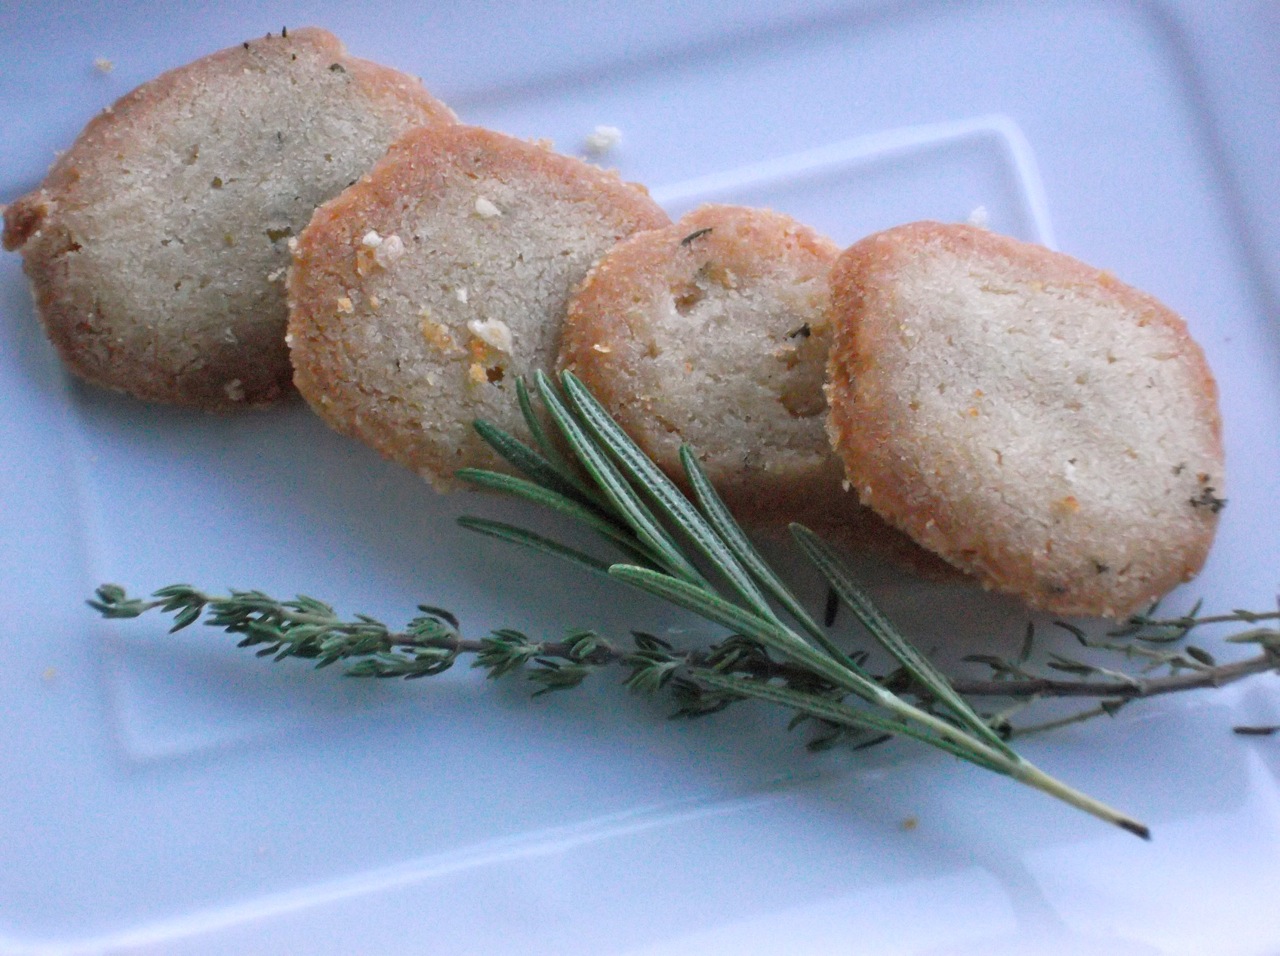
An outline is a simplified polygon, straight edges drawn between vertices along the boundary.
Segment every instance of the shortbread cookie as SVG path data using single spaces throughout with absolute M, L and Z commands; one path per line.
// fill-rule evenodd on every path
M 515 393 L 516 378 L 552 369 L 569 293 L 599 256 L 631 232 L 669 224 L 669 219 L 644 191 L 607 172 L 538 145 L 479 128 L 458 126 L 412 131 L 366 177 L 320 209 L 299 239 L 289 280 L 291 314 L 289 336 L 298 390 L 333 428 L 361 440 L 447 490 L 460 466 L 494 467 L 498 460 L 471 428 L 475 418 L 485 418 L 514 433 L 525 435 Z
M 1215 381 L 1182 319 L 1155 299 L 1065 255 L 972 227 L 923 222 L 902 226 L 864 239 L 843 253 L 833 273 L 833 344 L 829 371 L 830 435 L 862 500 L 921 543 L 995 588 L 1057 613 L 1119 617 L 1142 607 L 1200 570 L 1210 546 L 1223 502 L 1223 451 Z
M 21 250 L 42 321 L 65 363 L 86 380 L 151 400 L 215 409 L 270 403 L 293 390 L 284 334 L 287 315 L 284 288 L 288 240 L 305 226 L 315 208 L 368 170 L 398 135 L 412 127 L 453 122 L 453 114 L 406 74 L 348 56 L 336 37 L 310 27 L 244 43 L 168 72 L 136 89 L 92 120 L 37 190 L 10 205 L 5 214 L 4 248 Z
M 559 363 L 580 377 L 649 456 L 677 481 L 683 482 L 679 446 L 692 445 L 717 490 L 735 514 L 747 524 L 769 527 L 796 520 L 847 543 L 915 557 L 912 563 L 925 569 L 942 565 L 858 503 L 828 442 L 823 387 L 830 337 L 828 275 L 839 251 L 835 244 L 783 214 L 734 206 L 708 205 L 691 212 L 670 228 L 640 233 L 619 244 L 596 265 L 570 303 Z

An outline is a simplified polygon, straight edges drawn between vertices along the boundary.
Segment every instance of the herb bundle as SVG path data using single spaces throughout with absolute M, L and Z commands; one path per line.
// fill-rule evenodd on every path
M 1280 631 L 1255 625 L 1232 639 L 1259 644 L 1261 653 L 1248 661 L 1218 666 L 1209 654 L 1182 642 L 1193 629 L 1207 623 L 1240 622 L 1256 625 L 1280 616 L 1239 611 L 1218 617 L 1134 618 L 1126 629 L 1100 641 L 1064 624 L 1087 648 L 1141 658 L 1149 667 L 1142 677 L 1056 654 L 1047 663 L 1054 676 L 1030 668 L 1031 630 L 1017 661 L 982 655 L 971 659 L 991 669 L 988 681 L 950 681 L 877 610 L 832 549 L 806 528 L 791 526 L 800 549 L 828 582 L 833 600 L 848 608 L 898 666 L 881 677 L 867 669 L 867 654 L 839 648 L 759 554 L 719 498 L 691 450 L 680 453 L 693 494 L 689 498 L 651 462 L 577 379 L 567 372 L 558 386 L 543 374 L 534 383 L 550 425 L 544 424 L 523 381 L 516 386 L 531 445 L 481 420 L 475 429 L 520 476 L 467 468 L 458 476 L 477 487 L 515 496 L 565 515 L 601 536 L 626 559 L 613 564 L 515 525 L 474 517 L 459 519 L 474 531 L 566 560 L 679 606 L 727 629 L 728 637 L 706 649 L 679 649 L 654 635 L 637 632 L 626 647 L 591 631 L 574 632 L 557 641 L 533 641 L 517 630 L 503 629 L 479 639 L 463 637 L 458 619 L 447 610 L 425 605 L 401 632 L 365 615 L 344 621 L 328 604 L 304 596 L 282 602 L 254 590 L 215 596 L 183 584 L 161 588 L 148 600 L 131 598 L 117 585 L 103 585 L 89 604 L 107 618 L 129 618 L 155 609 L 174 615 L 173 632 L 199 621 L 237 635 L 261 657 L 310 659 L 319 667 L 347 661 L 349 676 L 420 678 L 442 673 L 464 655 L 494 678 L 523 669 L 542 693 L 576 687 L 594 671 L 613 664 L 626 670 L 626 686 L 644 692 L 668 691 L 677 703 L 676 717 L 712 714 L 739 700 L 756 699 L 782 707 L 822 729 L 812 747 L 847 739 L 864 746 L 895 736 L 909 737 L 1037 789 L 1146 839 L 1146 826 L 1042 772 L 1011 748 L 1013 710 L 1041 696 L 1096 696 L 1098 706 L 1037 729 L 1113 712 L 1131 699 L 1222 683 L 1280 667 Z M 1013 699 L 1016 707 L 985 717 L 966 698 L 988 696 Z

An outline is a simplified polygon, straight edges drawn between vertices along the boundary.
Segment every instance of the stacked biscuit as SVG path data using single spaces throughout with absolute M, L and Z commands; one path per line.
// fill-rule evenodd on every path
M 917 222 L 867 238 L 843 252 L 808 228 L 776 212 L 707 205 L 673 224 L 639 186 L 542 146 L 456 123 L 452 113 L 404 74 L 349 57 L 329 33 L 303 29 L 220 52 L 144 85 L 93 121 L 38 189 L 6 209 L 5 248 L 21 248 L 45 328 L 69 367 L 90 381 L 150 399 L 212 409 L 272 403 L 294 385 L 326 421 L 448 489 L 458 467 L 497 465 L 469 425 L 479 416 L 520 433 L 514 382 L 537 371 L 573 370 L 658 464 L 679 479 L 678 448 L 691 444 L 732 509 L 758 528 L 799 520 L 850 546 L 874 551 L 934 577 L 962 574 L 1056 612 L 1122 616 L 1196 573 L 1206 557 L 1222 502 L 1222 450 L 1214 380 L 1181 319 L 1150 297 L 1068 257 L 970 227 Z

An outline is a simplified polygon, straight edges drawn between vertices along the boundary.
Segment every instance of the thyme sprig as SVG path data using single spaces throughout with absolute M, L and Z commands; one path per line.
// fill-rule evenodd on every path
M 705 651 L 678 649 L 652 635 L 635 631 L 635 653 L 590 631 L 576 632 L 560 640 L 532 641 L 521 632 L 502 628 L 483 638 L 463 638 L 453 614 L 423 604 L 418 607 L 423 616 L 435 618 L 431 628 L 416 624 L 418 617 L 398 631 L 365 614 L 346 621 L 328 605 L 303 595 L 283 602 L 258 591 L 236 591 L 214 596 L 185 584 L 161 588 L 148 599 L 132 598 L 118 585 L 104 584 L 88 604 L 108 619 L 134 618 L 154 610 L 174 615 L 173 634 L 204 618 L 204 624 L 245 636 L 237 646 L 257 648 L 257 656 L 282 660 L 292 657 L 316 661 L 316 667 L 356 660 L 344 673 L 358 677 L 414 677 L 414 654 L 429 649 L 450 651 L 450 661 L 473 655 L 472 667 L 486 670 L 491 678 L 504 677 L 542 659 L 569 661 L 599 669 L 610 666 L 642 667 L 647 661 L 657 671 L 677 676 L 676 666 L 716 666 L 760 680 L 787 681 L 811 689 L 830 689 L 819 680 L 803 686 L 811 672 L 774 661 L 761 645 L 737 635 Z M 1057 698 L 1101 698 L 1109 704 L 1097 714 L 1114 714 L 1121 703 L 1188 691 L 1222 687 L 1255 675 L 1280 671 L 1280 631 L 1267 631 L 1263 650 L 1255 656 L 1206 669 L 1137 679 L 1067 678 L 1043 676 L 1024 670 L 1018 678 L 949 678 L 954 690 L 965 698 L 1005 698 L 1019 702 L 1018 711 L 1028 702 Z M 1012 712 L 987 718 L 991 726 L 1005 727 Z M 623 681 L 638 691 L 651 689 L 647 679 Z M 1242 614 L 1216 616 L 1215 621 L 1250 620 Z M 1260 639 L 1252 631 L 1244 631 L 1252 643 Z M 968 659 L 995 660 L 982 654 Z M 876 679 L 889 684 L 892 675 Z
M 1022 707 L 1016 707 L 990 720 L 1003 734 L 1012 737 L 1054 729 L 1100 716 L 1114 716 L 1124 706 L 1135 700 L 1194 690 L 1222 687 L 1254 675 L 1280 671 L 1280 630 L 1270 627 L 1248 627 L 1224 639 L 1226 643 L 1257 644 L 1258 655 L 1220 665 L 1210 652 L 1187 641 L 1193 631 L 1211 625 L 1247 625 L 1280 620 L 1280 612 L 1235 611 L 1211 615 L 1201 614 L 1199 601 L 1185 614 L 1174 617 L 1155 617 L 1156 606 L 1130 617 L 1125 624 L 1101 637 L 1091 637 L 1080 627 L 1063 621 L 1054 622 L 1057 629 L 1071 635 L 1081 647 L 1120 660 L 1120 666 L 1106 666 L 1095 660 L 1050 651 L 1042 672 L 1029 665 L 1035 629 L 1028 624 L 1027 638 L 1017 661 L 986 654 L 969 655 L 966 660 L 989 668 L 989 680 L 957 680 L 957 688 L 967 697 L 1006 697 L 1026 703 L 1046 698 L 1100 698 L 1100 704 L 1044 723 L 1014 726 L 1010 718 Z
M 687 496 L 647 458 L 576 378 L 566 373 L 559 384 L 540 374 L 534 384 L 549 425 L 543 421 L 523 383 L 518 383 L 519 403 L 534 444 L 529 445 L 485 421 L 475 429 L 522 477 L 471 469 L 458 474 L 473 485 L 524 499 L 573 519 L 620 552 L 626 563 L 607 560 L 511 524 L 468 516 L 460 522 L 477 532 L 555 556 L 675 604 L 727 629 L 727 637 L 706 649 L 679 649 L 655 636 L 637 632 L 626 647 L 586 630 L 557 641 L 534 641 L 517 630 L 500 630 L 480 639 L 465 639 L 453 614 L 427 605 L 399 632 L 366 615 L 342 620 L 330 606 L 307 596 L 279 602 L 256 590 L 214 596 L 182 584 L 163 588 L 147 600 L 131 598 L 118 586 L 103 585 L 90 605 L 108 618 L 134 617 L 155 609 L 174 616 L 173 631 L 199 621 L 241 636 L 240 645 L 279 661 L 292 656 L 313 660 L 319 668 L 344 660 L 351 676 L 418 678 L 444 673 L 466 654 L 492 678 L 523 670 L 542 693 L 573 688 L 607 664 L 626 668 L 625 685 L 639 692 L 669 691 L 677 702 L 676 717 L 712 714 L 741 699 L 761 700 L 793 711 L 794 721 L 818 726 L 817 747 L 845 735 L 864 745 L 895 736 L 907 736 L 1030 786 L 1146 839 L 1146 826 L 1037 769 L 1010 747 L 1006 715 L 983 716 L 966 698 L 987 695 L 1026 699 L 1043 695 L 1100 694 L 1104 711 L 1122 701 L 1276 668 L 1279 632 L 1259 627 L 1239 637 L 1262 646 L 1257 664 L 1222 666 L 1184 649 L 1151 652 L 1171 674 L 1145 679 L 1063 657 L 1049 664 L 1077 679 L 1036 675 L 1025 662 L 986 661 L 994 676 L 987 682 L 950 681 L 876 609 L 832 550 L 805 528 L 792 526 L 797 542 L 835 594 L 898 665 L 894 673 L 880 677 L 868 671 L 866 656 L 839 648 L 755 549 L 725 507 L 689 448 L 680 454 L 693 495 Z M 1191 618 L 1139 620 L 1133 629 L 1184 635 L 1202 621 Z M 1080 632 L 1078 638 L 1094 651 L 1116 652 L 1121 634 L 1096 642 Z

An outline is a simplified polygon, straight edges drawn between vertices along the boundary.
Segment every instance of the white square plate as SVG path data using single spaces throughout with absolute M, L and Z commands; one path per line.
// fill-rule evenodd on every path
M 166 636 L 161 622 L 101 623 L 82 603 L 99 581 L 118 581 L 141 593 L 174 581 L 312 595 L 399 622 L 421 601 L 455 609 L 469 634 L 504 625 L 553 636 L 575 626 L 712 634 L 654 603 L 467 535 L 452 520 L 464 512 L 521 516 L 521 509 L 464 495 L 449 498 L 324 428 L 299 403 L 255 415 L 215 417 L 149 406 L 69 381 L 39 331 L 16 255 L 0 258 L 0 608 L 0 953 L 921 953 L 1262 954 L 1280 951 L 1279 738 L 1238 738 L 1233 724 L 1280 723 L 1275 680 L 1149 703 L 1024 743 L 1038 765 L 1150 823 L 1156 839 L 1147 845 L 1002 780 L 909 744 L 810 756 L 779 714 L 744 705 L 698 723 L 665 721 L 665 704 L 632 697 L 605 676 L 574 693 L 532 699 L 523 680 L 487 683 L 463 669 L 424 683 L 349 681 L 298 662 L 267 666 L 211 631 Z M 322 0 L 274 5 L 79 4 L 17 0 L 0 13 L 0 202 L 27 191 L 94 112 L 159 71 L 265 31 L 312 23 L 334 30 L 353 52 L 418 74 L 465 120 L 577 150 L 598 123 L 620 127 L 624 139 L 608 159 L 676 214 L 706 199 L 773 206 L 845 242 L 913 218 L 963 220 L 982 205 L 995 229 L 1056 246 L 1150 291 L 1186 316 L 1218 376 L 1226 425 L 1230 500 L 1208 568 L 1168 606 L 1269 607 L 1280 584 L 1280 342 L 1280 197 L 1275 118 L 1280 112 L 1280 19 L 1269 4 L 1068 0 L 1054 5 L 974 2 L 762 2 L 671 11 L 654 0 L 601 0 L 569 6 L 384 3 L 370 12 Z M 1027 615 L 1010 601 L 878 575 L 874 592 L 923 644 L 953 657 L 985 636 L 1004 646 L 1019 639 Z

